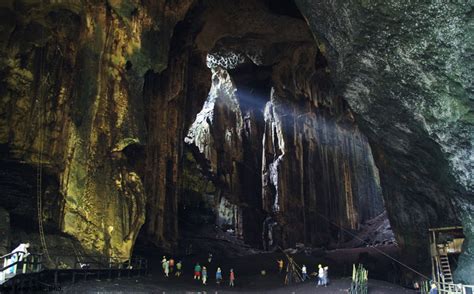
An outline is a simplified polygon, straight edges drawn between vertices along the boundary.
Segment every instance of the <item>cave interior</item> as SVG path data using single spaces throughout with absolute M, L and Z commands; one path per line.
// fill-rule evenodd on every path
M 436 58 L 445 53 L 426 45 L 419 55 L 406 53 L 419 34 L 428 34 L 436 25 L 417 15 L 417 20 L 426 24 L 422 32 L 399 25 L 412 21 L 405 11 L 420 12 L 427 7 L 388 3 L 371 6 L 363 2 L 291 0 L 185 1 L 90 1 L 8 1 L 0 6 L 0 215 L 0 255 L 9 252 L 16 244 L 30 240 L 33 250 L 42 251 L 37 224 L 43 223 L 50 255 L 64 256 L 79 252 L 125 260 L 136 254 L 159 259 L 163 253 L 181 256 L 212 253 L 216 256 L 231 258 L 289 250 L 316 258 L 327 251 L 376 247 L 424 273 L 431 274 L 428 228 L 463 226 L 465 242 L 461 256 L 450 257 L 456 280 L 474 284 L 473 157 L 473 119 L 472 80 L 445 72 L 451 69 Z M 417 278 L 407 269 L 357 253 L 355 259 L 386 273 L 373 275 L 382 279 L 395 276 L 400 284 Z M 449 15 L 430 6 L 432 17 L 445 26 L 444 19 L 456 14 L 460 31 L 471 10 L 460 4 L 449 8 Z M 450 62 L 461 71 L 464 55 Z M 346 274 L 342 266 L 333 272 Z M 457 52 L 450 43 L 444 47 Z M 375 28 L 377 22 L 385 28 Z

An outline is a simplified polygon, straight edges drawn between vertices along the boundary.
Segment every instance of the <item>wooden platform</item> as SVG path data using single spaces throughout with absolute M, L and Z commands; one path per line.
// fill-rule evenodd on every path
M 43 267 L 43 262 L 41 256 L 32 254 L 19 261 L 11 261 L 12 254 L 4 255 L 4 265 L 0 270 L 0 293 L 24 291 L 44 291 L 59 290 L 61 287 L 61 283 L 74 283 L 79 280 L 98 279 L 106 279 L 110 280 L 116 278 L 145 275 L 148 271 L 148 263 L 146 259 L 140 258 L 133 258 L 125 263 L 108 261 L 107 263 L 100 257 L 81 257 L 81 261 L 76 260 L 73 268 L 60 268 L 59 256 L 54 263 L 57 267 L 47 269 Z

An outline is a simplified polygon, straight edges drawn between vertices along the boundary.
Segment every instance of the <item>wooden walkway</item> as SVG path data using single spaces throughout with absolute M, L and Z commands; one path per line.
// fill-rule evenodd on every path
M 60 268 L 60 264 L 61 257 L 56 257 L 55 260 L 56 267 L 47 269 L 43 267 L 42 256 L 33 254 L 26 256 L 21 256 L 17 254 L 12 260 L 13 253 L 0 257 L 4 259 L 2 268 L 0 268 L 0 293 L 28 291 L 49 291 L 61 289 L 61 284 L 68 283 L 74 283 L 80 280 L 97 279 L 111 279 L 123 277 L 146 275 L 148 272 L 148 267 L 147 260 L 142 258 L 134 258 L 124 263 L 110 261 L 104 262 L 103 258 L 96 256 L 92 256 L 82 257 L 80 263 L 77 259 L 73 268 Z

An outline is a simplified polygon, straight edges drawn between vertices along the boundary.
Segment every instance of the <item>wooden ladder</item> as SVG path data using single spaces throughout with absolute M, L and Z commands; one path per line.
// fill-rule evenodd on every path
M 453 280 L 450 266 L 449 261 L 449 259 L 447 255 L 440 255 L 439 257 L 440 263 L 440 267 L 442 275 L 443 273 L 444 279 L 444 283 L 453 283 Z
M 459 292 L 459 290 L 454 287 L 454 283 L 451 270 L 448 256 L 445 254 L 441 254 L 443 255 L 439 255 L 439 264 L 441 272 L 443 276 L 443 280 L 442 282 L 446 284 L 450 284 L 450 285 L 446 287 L 449 289 L 444 289 L 450 291 L 449 293 L 461 293 L 463 292 Z

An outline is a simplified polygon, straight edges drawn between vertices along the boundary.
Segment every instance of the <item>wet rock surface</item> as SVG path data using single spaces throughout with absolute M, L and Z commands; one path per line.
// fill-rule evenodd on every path
M 195 226 L 216 225 L 233 231 L 235 239 L 259 248 L 292 247 L 299 243 L 314 246 L 338 247 L 352 242 L 340 228 L 356 232 L 384 210 L 408 261 L 425 267 L 428 253 L 427 228 L 463 223 L 467 239 L 456 277 L 472 284 L 472 272 L 473 128 L 471 41 L 472 5 L 465 3 L 409 3 L 366 1 L 295 1 L 301 13 L 290 2 L 250 1 L 122 1 L 44 2 L 12 1 L 0 4 L 0 187 L 6 192 L 0 203 L 9 213 L 12 227 L 36 222 L 36 169 L 40 164 L 44 183 L 41 192 L 44 209 L 40 214 L 49 231 L 74 237 L 85 252 L 127 260 L 139 235 L 143 242 L 170 252 L 181 246 L 183 234 Z M 380 237 L 366 234 L 373 241 Z
M 48 4 L 37 2 L 19 4 L 5 3 L 1 5 L 3 35 L 0 52 L 2 85 L 0 143 L 2 147 L 2 158 L 20 161 L 33 165 L 41 163 L 59 183 L 59 191 L 50 197 L 60 196 L 64 201 L 59 209 L 47 212 L 56 216 L 53 221 L 60 230 L 77 238 L 85 249 L 92 253 L 127 259 L 139 230 L 144 222 L 146 201 L 143 174 L 139 173 L 139 160 L 130 149 L 139 150 L 146 140 L 146 132 L 142 89 L 146 70 L 161 71 L 167 66 L 170 32 L 189 7 L 190 1 L 172 7 L 163 1 L 141 6 L 133 1 L 107 5 L 103 3 L 73 3 L 68 1 Z M 160 29 L 154 23 L 161 18 Z M 158 10 L 164 13 L 157 15 Z
M 213 73 L 211 88 L 203 108 L 190 128 L 185 141 L 194 147 L 194 156 L 201 165 L 204 175 L 212 181 L 217 190 L 210 206 L 214 206 L 217 214 L 223 211 L 231 211 L 229 224 L 236 234 L 252 245 L 269 249 L 292 246 L 298 243 L 336 247 L 351 237 L 338 230 L 337 225 L 356 231 L 361 223 L 384 211 L 377 169 L 374 164 L 370 148 L 364 135 L 360 133 L 350 111 L 341 98 L 337 96 L 327 73 L 327 63 L 321 52 L 315 45 L 308 31 L 301 31 L 301 20 L 272 15 L 263 13 L 267 22 L 287 23 L 284 34 L 276 34 L 259 25 L 255 27 L 261 20 L 248 15 L 249 26 L 238 26 L 239 30 L 252 29 L 259 32 L 237 38 L 227 37 L 216 38 L 217 34 L 213 34 L 215 46 L 207 56 L 207 65 Z M 207 23 L 197 38 L 199 42 L 206 33 Z M 222 199 L 230 203 L 221 207 Z M 239 24 L 240 19 L 227 22 Z M 212 16 L 207 22 L 214 23 Z M 223 10 L 230 15 L 228 8 Z
M 472 34 L 472 3 L 421 3 L 366 1 L 323 1 L 317 2 L 297 0 L 297 4 L 319 43 L 326 50 L 333 78 L 342 94 L 354 112 L 361 129 L 369 138 L 381 176 L 382 187 L 390 221 L 402 246 L 417 249 L 425 254 L 407 254 L 425 259 L 428 253 L 426 242 L 427 228 L 451 225 L 460 222 L 458 211 L 468 207 L 458 204 L 458 200 L 473 202 L 473 154 L 474 150 L 472 76 L 472 64 L 469 60 L 473 50 L 473 43 L 464 37 Z M 472 283 L 472 276 L 458 275 L 459 280 Z M 469 235 L 470 221 L 462 220 Z M 472 260 L 472 256 L 466 253 L 463 258 Z

